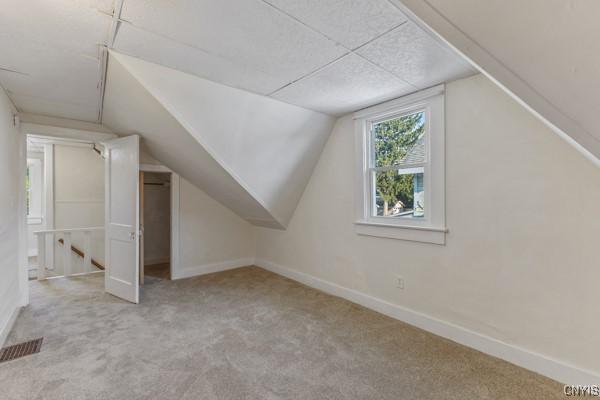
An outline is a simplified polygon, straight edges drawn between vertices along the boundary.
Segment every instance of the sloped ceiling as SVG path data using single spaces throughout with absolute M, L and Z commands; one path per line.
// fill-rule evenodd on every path
M 114 130 L 123 133 L 136 133 L 141 135 L 151 155 L 187 179 L 245 219 L 256 225 L 278 228 L 285 228 L 295 209 L 335 121 L 333 117 L 238 89 L 219 84 L 142 60 L 110 52 L 104 107 L 103 123 Z
M 0 84 L 6 89 L 9 96 L 20 112 L 37 114 L 89 121 L 98 121 L 101 102 L 101 87 L 102 69 L 99 45 L 107 42 L 111 20 L 102 12 L 111 13 L 113 4 L 113 0 L 83 0 L 79 1 L 63 0 L 50 1 L 42 0 L 3 0 L 0 15 Z
M 195 1 L 125 0 L 119 17 L 121 22 L 113 47 L 120 52 L 228 85 L 279 99 L 286 102 L 333 115 L 340 115 L 446 81 L 473 74 L 474 70 L 440 41 L 435 40 L 412 22 L 388 0 L 308 0 L 300 2 L 293 0 L 240 0 L 236 1 L 204 0 Z
M 489 0 L 484 1 L 474 0 L 391 0 L 414 20 L 429 27 L 476 65 L 558 133 L 577 147 L 595 163 L 600 165 L 600 125 L 597 121 L 600 110 L 600 25 L 597 20 L 600 15 L 600 2 L 596 0 L 529 0 L 525 1 Z
M 445 45 L 417 26 L 389 0 L 193 0 L 54 0 L 4 0 L 0 17 L 0 82 L 21 112 L 98 122 L 101 117 L 106 48 L 231 86 L 322 112 L 339 115 L 446 81 L 474 73 L 473 69 Z

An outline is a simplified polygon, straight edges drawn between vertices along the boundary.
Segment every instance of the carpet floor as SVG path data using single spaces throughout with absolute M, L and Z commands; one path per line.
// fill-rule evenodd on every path
M 0 364 L 0 399 L 100 399 L 105 400 L 168 399 L 361 399 L 562 399 L 562 386 L 554 381 L 415 328 L 339 298 L 333 297 L 256 267 L 246 267 L 189 279 L 170 281 L 148 277 L 141 294 L 141 305 L 130 304 L 103 292 L 103 274 L 74 278 L 31 282 L 31 304 L 22 311 L 6 345 L 44 336 L 41 353 Z

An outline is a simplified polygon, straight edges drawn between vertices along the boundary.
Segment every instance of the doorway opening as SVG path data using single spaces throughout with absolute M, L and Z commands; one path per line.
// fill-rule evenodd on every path
M 171 173 L 167 172 L 154 172 L 141 170 L 140 175 L 140 222 L 142 234 L 140 240 L 140 284 L 155 280 L 171 280 L 171 260 L 172 216 L 171 192 L 172 188 Z
M 42 279 L 102 272 L 105 264 L 104 257 L 104 160 L 102 156 L 102 145 L 92 141 L 27 134 L 27 155 L 25 207 L 26 211 L 27 253 L 28 257 L 27 270 L 29 279 Z

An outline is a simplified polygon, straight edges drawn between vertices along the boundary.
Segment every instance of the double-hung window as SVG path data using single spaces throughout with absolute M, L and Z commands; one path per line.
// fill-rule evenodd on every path
M 357 159 L 357 211 L 356 230 L 359 234 L 444 244 L 446 231 L 445 223 L 444 154 L 444 86 L 439 86 L 363 110 L 355 113 Z

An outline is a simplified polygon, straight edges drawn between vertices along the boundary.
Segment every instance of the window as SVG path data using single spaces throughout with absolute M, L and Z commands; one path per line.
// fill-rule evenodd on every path
M 28 221 L 29 224 L 40 224 L 42 219 L 42 194 L 43 190 L 42 183 L 42 160 L 37 158 L 27 158 L 26 183 L 25 182 L 26 189 L 26 206 Z
M 445 244 L 444 136 L 444 86 L 439 86 L 355 113 L 357 133 L 357 188 L 357 213 L 356 230 L 360 234 Z

